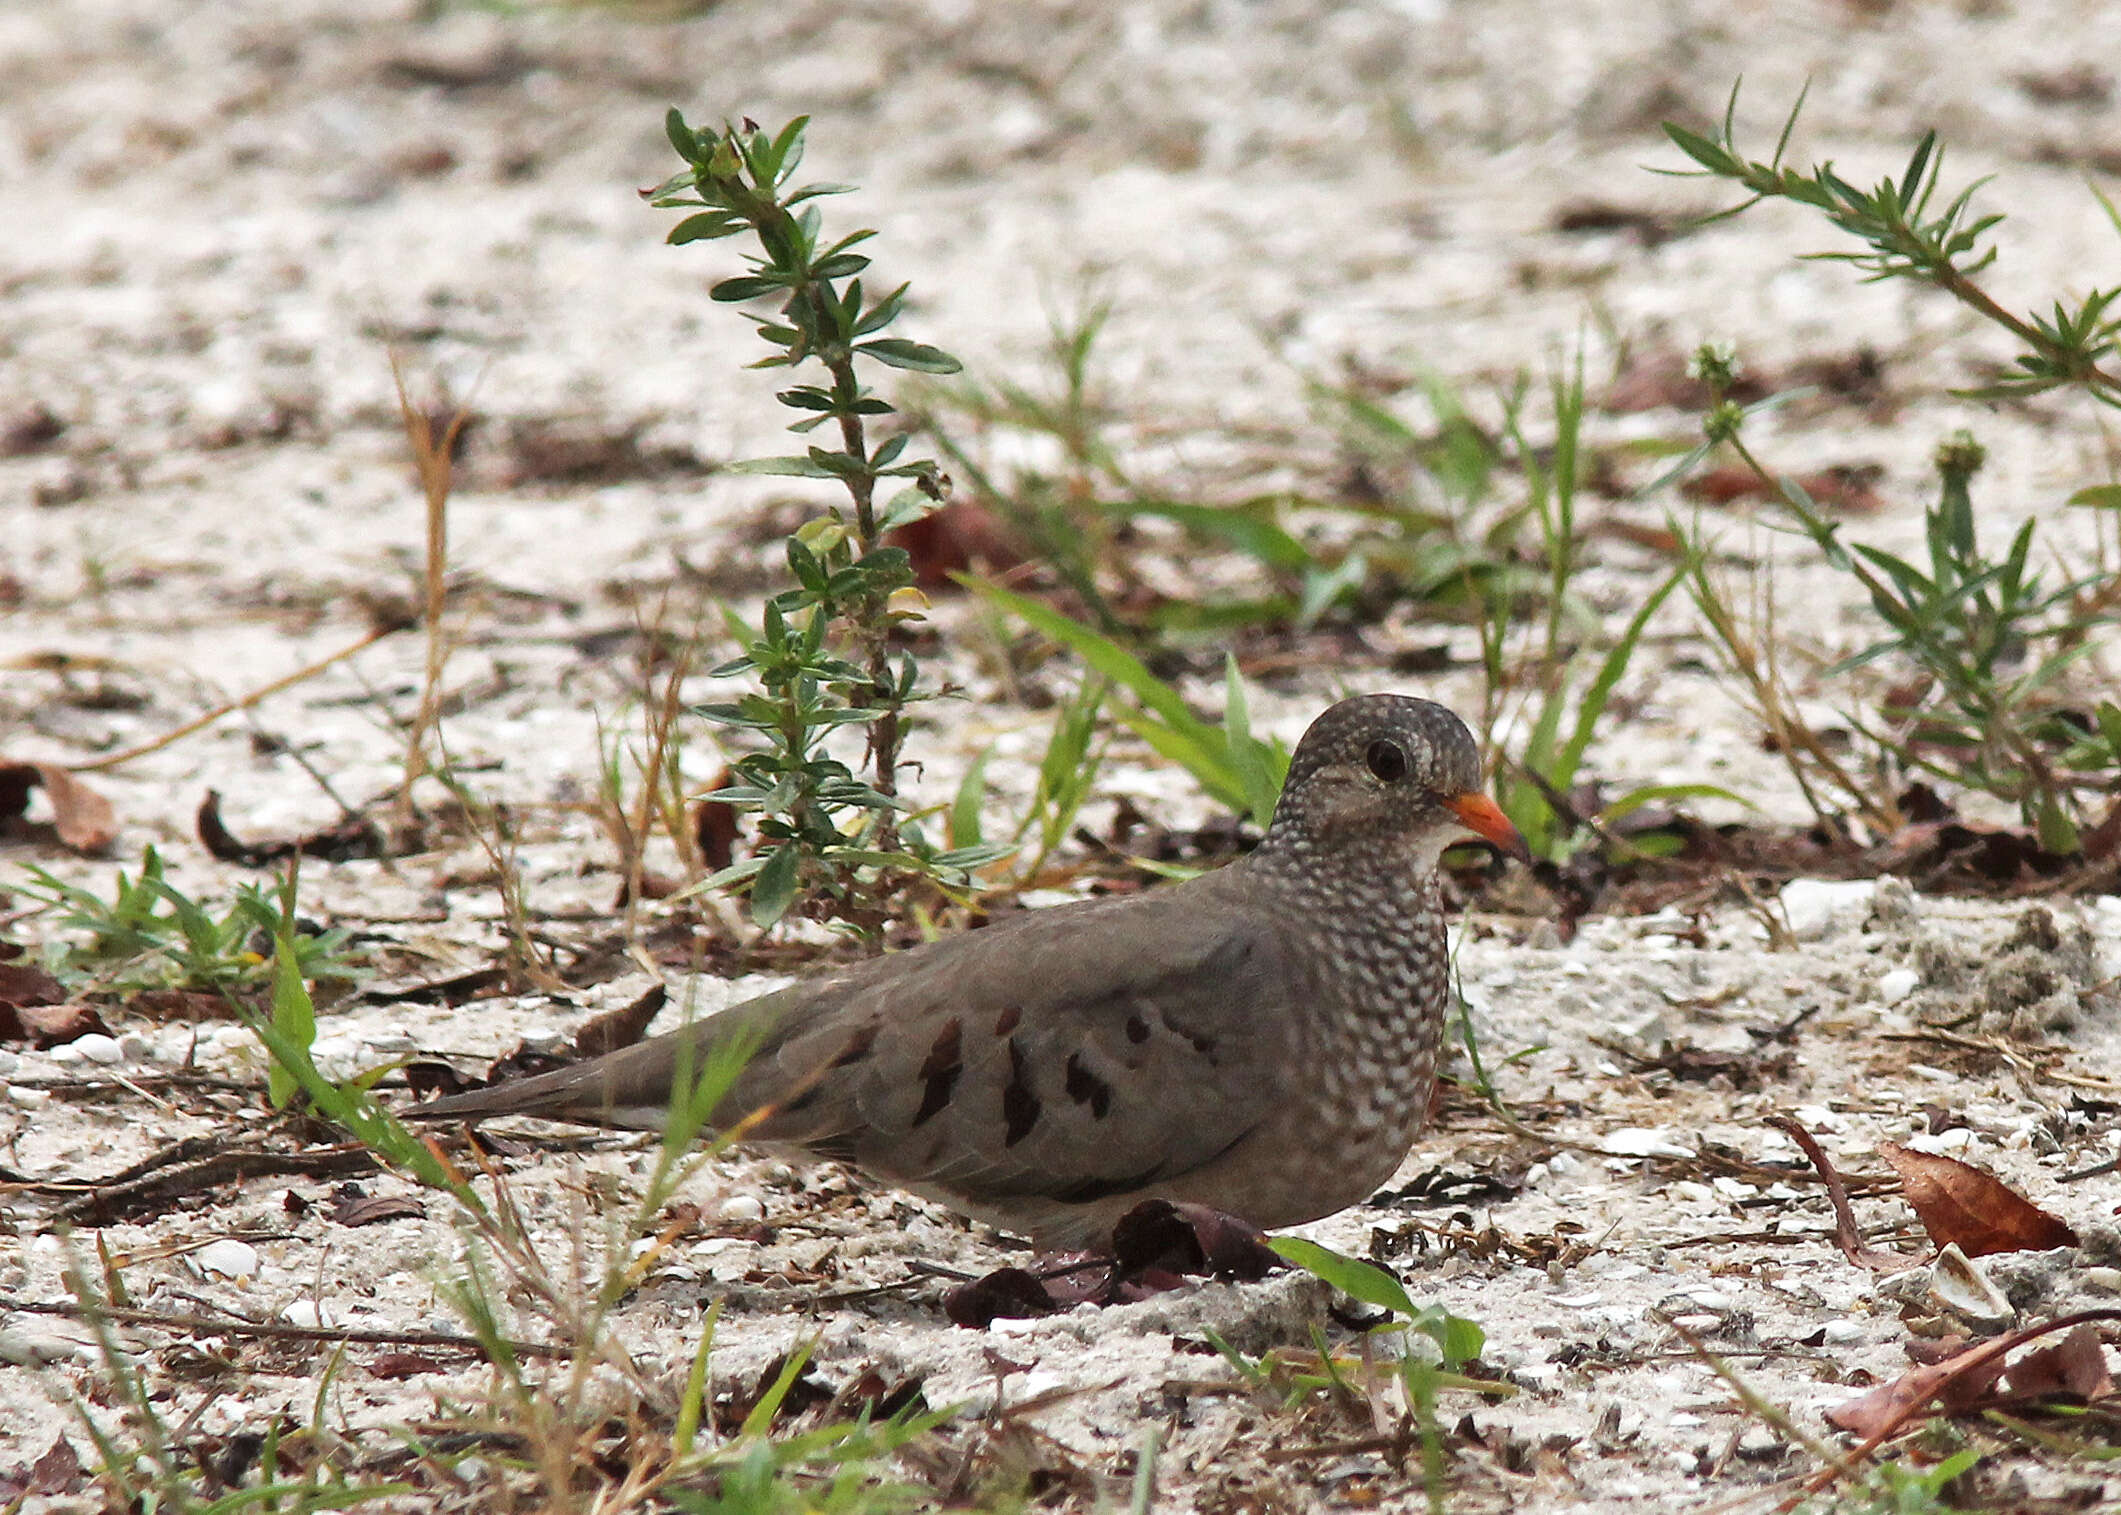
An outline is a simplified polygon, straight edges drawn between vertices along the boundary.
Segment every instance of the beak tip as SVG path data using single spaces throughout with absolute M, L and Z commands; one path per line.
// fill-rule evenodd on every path
M 1450 800 L 1449 807 L 1462 825 L 1475 836 L 1529 867 L 1534 860 L 1521 834 L 1491 798 L 1481 792 L 1473 791 Z

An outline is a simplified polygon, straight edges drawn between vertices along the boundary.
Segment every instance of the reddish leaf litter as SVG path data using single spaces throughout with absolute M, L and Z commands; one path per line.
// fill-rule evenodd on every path
M 1115 1223 L 1110 1254 L 1081 1253 L 1048 1260 L 1031 1268 L 1001 1267 L 950 1291 L 944 1298 L 945 1314 L 956 1325 L 981 1329 L 1001 1318 L 1027 1318 L 1054 1313 L 1087 1301 L 1102 1306 L 1136 1302 L 1179 1287 L 1191 1276 L 1253 1282 L 1287 1266 L 1267 1245 L 1264 1233 L 1242 1220 L 1206 1206 L 1156 1199 L 1137 1205 Z
M 71 851 L 92 855 L 102 853 L 118 835 L 115 811 L 108 800 L 55 763 L 0 761 L 0 836 L 12 831 L 34 842 L 49 834 Z M 53 813 L 51 822 L 42 824 L 26 821 L 32 790 L 42 789 Z
M 1907 1199 L 1938 1248 L 1956 1244 L 1967 1257 L 2022 1250 L 2047 1250 L 2080 1245 L 2077 1233 L 2060 1219 L 2032 1204 L 1992 1176 L 1957 1159 L 1912 1150 L 1894 1143 L 1880 1143 L 1879 1150 L 1903 1180 Z

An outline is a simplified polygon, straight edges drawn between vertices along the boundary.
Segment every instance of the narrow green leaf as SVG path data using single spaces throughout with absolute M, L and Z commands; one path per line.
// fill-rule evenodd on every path
M 740 303 L 782 291 L 788 286 L 777 278 L 757 276 L 739 276 L 720 281 L 709 290 L 711 300 L 723 303 Z
M 856 351 L 896 368 L 942 375 L 959 373 L 962 369 L 961 362 L 949 354 L 931 346 L 898 338 L 881 338 L 858 345 Z
M 1269 1237 L 1268 1246 L 1283 1258 L 1324 1281 L 1332 1287 L 1364 1303 L 1387 1310 L 1411 1320 L 1421 1313 L 1396 1277 L 1368 1262 L 1348 1257 L 1307 1239 L 1288 1236 Z
M 751 889 L 751 908 L 755 923 L 764 928 L 775 924 L 794 901 L 799 881 L 802 848 L 800 844 L 790 841 L 777 848 L 758 870 Z

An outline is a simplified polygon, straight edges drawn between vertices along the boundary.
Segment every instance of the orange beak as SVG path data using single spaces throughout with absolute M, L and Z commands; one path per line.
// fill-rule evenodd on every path
M 1532 861 L 1528 847 L 1517 830 L 1496 804 L 1485 794 L 1475 791 L 1446 800 L 1447 807 L 1467 830 L 1528 866 Z

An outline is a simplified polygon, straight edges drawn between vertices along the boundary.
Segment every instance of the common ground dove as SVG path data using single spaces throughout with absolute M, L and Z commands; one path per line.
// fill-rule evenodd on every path
M 1477 746 L 1464 724 L 1444 706 L 1412 697 L 1370 694 L 1333 705 L 1303 735 L 1265 840 L 1241 861 L 1181 884 L 1046 909 L 866 962 L 746 1002 L 665 1036 L 567 1068 L 410 1107 L 421 1119 L 520 1116 L 661 1129 L 678 1086 L 733 1034 L 757 1039 L 758 1049 L 709 1122 L 756 1144 L 843 1162 L 1052 1249 L 1096 1245 L 1134 1204 L 1152 1197 L 1203 1203 L 1269 1229 L 1318 1219 L 1366 1198 L 1402 1161 L 1429 1107 L 1449 992 L 1445 923 L 1436 865 L 1447 845 L 1475 836 L 1523 858 L 1523 841 L 1481 787 Z

